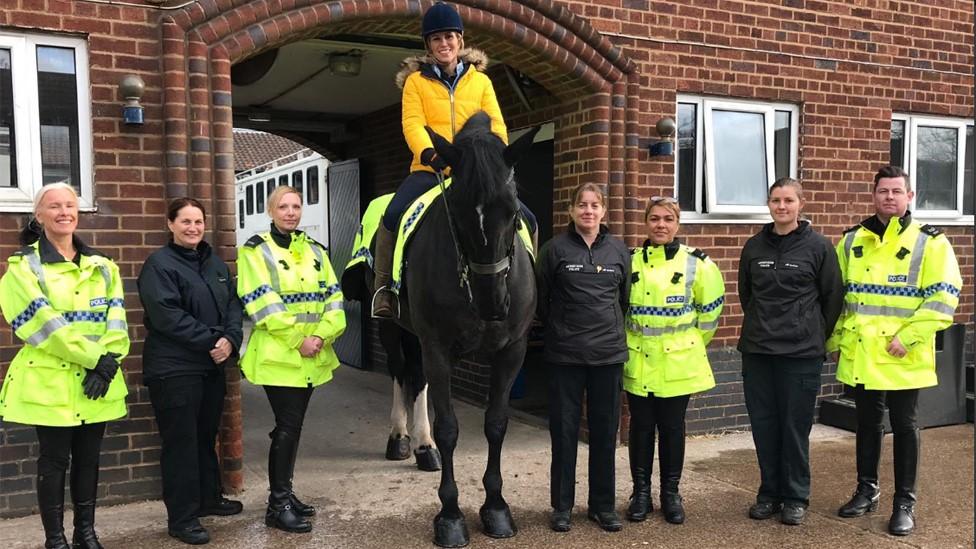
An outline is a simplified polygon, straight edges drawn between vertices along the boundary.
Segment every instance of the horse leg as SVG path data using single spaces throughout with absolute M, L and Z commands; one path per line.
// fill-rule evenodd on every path
M 401 339 L 401 344 L 404 360 L 404 394 L 408 403 L 413 409 L 413 421 L 411 431 L 411 435 L 416 444 L 416 449 L 414 453 L 418 469 L 425 471 L 437 471 L 441 469 L 441 457 L 432 437 L 428 414 L 427 393 L 427 381 L 423 371 L 422 353 L 419 341 L 414 335 L 404 332 Z
M 485 502 L 479 514 L 482 521 L 485 534 L 495 538 L 506 538 L 514 536 L 518 532 L 509 507 L 502 495 L 501 452 L 508 424 L 508 412 L 509 392 L 524 358 L 526 343 L 524 338 L 499 352 L 492 364 L 489 401 L 485 416 L 484 431 L 488 444 L 488 458 L 483 480 L 486 496 Z
M 441 477 L 438 494 L 442 506 L 440 512 L 434 517 L 434 543 L 441 547 L 463 547 L 469 544 L 469 536 L 464 516 L 458 505 L 458 488 L 455 480 L 453 459 L 458 436 L 458 423 L 451 399 L 451 389 L 450 385 L 452 365 L 443 350 L 429 351 L 425 347 L 424 362 L 435 412 L 434 431 L 434 438 L 442 454 L 442 462 Z
M 407 410 L 405 400 L 405 394 L 400 381 L 393 379 L 393 395 L 390 418 L 391 424 L 391 430 L 388 440 L 385 457 L 389 460 L 406 460 L 410 455 L 410 437 L 407 430 Z

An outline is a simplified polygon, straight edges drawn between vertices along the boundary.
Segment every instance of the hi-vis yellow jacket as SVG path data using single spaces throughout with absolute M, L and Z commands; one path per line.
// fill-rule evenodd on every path
M 952 322 L 962 285 L 960 271 L 950 243 L 938 229 L 912 221 L 909 213 L 899 219 L 891 219 L 882 238 L 864 226 L 875 224 L 880 232 L 880 222 L 874 216 L 844 234 L 836 248 L 846 288 L 844 310 L 827 345 L 828 351 L 840 351 L 837 379 L 851 387 L 862 383 L 868 390 L 892 390 L 928 387 L 938 384 L 935 369 L 935 332 L 948 327 Z M 891 355 L 885 350 L 895 336 L 909 351 L 902 359 Z
M 113 379 L 105 396 L 93 401 L 84 395 L 82 385 L 87 369 L 93 369 L 101 356 L 109 352 L 128 355 L 130 343 L 127 330 L 123 287 L 118 268 L 111 260 L 85 245 L 76 238 L 74 244 L 80 255 L 79 263 L 64 259 L 42 235 L 40 240 L 15 252 L 10 258 L 8 270 L 0 280 L 0 307 L 16 336 L 26 343 L 12 361 L 0 391 L 0 415 L 6 421 L 32 425 L 67 426 L 104 422 L 126 415 L 125 397 L 128 393 L 123 373 L 119 370 Z
M 315 386 L 328 382 L 339 363 L 331 344 L 344 330 L 346 325 L 342 294 L 324 247 L 300 231 L 294 231 L 287 249 L 275 243 L 271 234 L 266 232 L 253 236 L 238 252 L 238 291 L 246 312 L 254 322 L 254 327 L 241 361 L 242 372 L 249 382 L 260 385 L 295 387 Z M 322 349 L 315 357 L 307 358 L 300 356 L 299 349 L 306 336 L 318 336 L 325 342 Z
M 414 156 L 409 171 L 434 171 L 421 163 L 420 156 L 423 150 L 434 147 L 425 129 L 426 125 L 450 142 L 468 119 L 479 111 L 485 111 L 491 119 L 491 130 L 507 144 L 507 131 L 492 83 L 484 72 L 488 65 L 487 56 L 480 50 L 466 48 L 458 53 L 463 71 L 451 88 L 434 72 L 435 60 L 429 55 L 408 58 L 401 62 L 401 68 L 396 77 L 396 83 L 402 90 L 402 126 L 405 139 Z
M 629 357 L 624 368 L 623 387 L 628 392 L 642 397 L 652 393 L 657 397 L 665 398 L 690 394 L 711 389 L 715 384 L 705 349 L 718 327 L 718 319 L 724 304 L 725 287 L 719 267 L 700 250 L 683 245 L 675 240 L 663 246 L 652 246 L 649 242 L 633 251 L 630 299 L 630 307 L 626 322 Z

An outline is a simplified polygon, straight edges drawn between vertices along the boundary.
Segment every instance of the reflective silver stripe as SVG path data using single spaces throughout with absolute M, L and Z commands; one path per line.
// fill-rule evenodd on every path
M 689 252 L 686 261 L 686 270 L 685 277 L 686 275 L 685 290 L 685 305 L 692 305 L 692 296 L 693 284 L 695 279 L 697 266 L 697 258 Z
M 918 280 L 926 242 L 928 236 L 925 232 L 920 232 L 917 237 L 913 250 L 912 249 L 907 280 L 907 285 L 911 287 L 918 287 Z
M 106 321 L 106 330 L 114 330 L 127 331 L 127 322 L 124 320 L 119 320 L 111 319 Z
M 307 323 L 317 323 L 321 320 L 321 313 L 299 313 L 295 315 L 296 322 Z
M 288 312 L 284 304 L 277 302 L 268 305 L 254 313 L 251 317 L 254 322 L 257 322 L 272 314 L 283 312 Z
M 954 315 L 955 307 L 941 302 L 934 302 L 927 302 L 922 304 L 920 308 L 925 309 L 931 310 L 949 315 Z
M 98 268 L 102 275 L 105 283 L 106 295 L 108 295 L 112 280 L 111 273 L 107 265 L 103 264 L 99 264 Z
M 271 287 L 276 293 L 280 293 L 280 282 L 277 270 L 277 263 L 270 247 L 267 242 L 262 242 L 259 247 L 261 249 L 264 260 L 271 279 Z
M 44 342 L 53 332 L 68 325 L 66 321 L 63 317 L 59 316 L 49 320 L 30 336 L 26 340 L 27 343 L 33 346 L 37 346 Z
M 329 302 L 325 304 L 325 311 L 339 310 L 343 309 L 343 304 L 341 300 L 338 300 L 333 302 Z
M 695 327 L 695 321 L 673 326 L 655 327 L 645 327 L 633 322 L 629 322 L 628 329 L 633 332 L 638 332 L 645 336 L 657 336 L 680 332 Z
M 324 265 L 324 260 L 322 250 L 319 246 L 313 243 L 309 243 L 309 244 L 317 258 L 320 264 Z
M 915 309 L 911 309 L 898 307 L 871 305 L 847 302 L 845 307 L 847 312 L 872 316 L 887 316 L 903 318 L 911 317 L 915 313 Z
M 698 328 L 702 330 L 708 331 L 717 329 L 719 322 L 718 318 L 714 320 L 706 322 L 698 322 Z
M 37 279 L 42 292 L 46 296 L 49 294 L 45 279 L 43 267 L 42 267 L 38 253 L 32 251 L 30 254 L 26 255 L 26 259 L 29 267 Z
M 844 242 L 845 259 L 849 262 L 850 255 L 857 229 L 850 231 L 845 237 Z
M 85 338 L 91 341 L 96 342 L 100 340 L 101 336 L 97 335 L 88 334 L 84 336 Z

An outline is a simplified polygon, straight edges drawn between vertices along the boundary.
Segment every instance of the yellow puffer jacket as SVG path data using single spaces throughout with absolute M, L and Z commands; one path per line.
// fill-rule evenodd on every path
M 425 129 L 426 125 L 451 142 L 469 118 L 480 111 L 485 111 L 492 120 L 492 131 L 507 143 L 507 129 L 490 79 L 484 73 L 488 64 L 487 56 L 481 50 L 465 49 L 459 53 L 461 64 L 460 76 L 452 89 L 438 77 L 434 69 L 436 62 L 433 57 L 428 55 L 411 57 L 404 60 L 396 77 L 397 86 L 402 89 L 402 125 L 404 136 L 413 155 L 410 171 L 434 171 L 421 163 L 420 156 L 423 150 L 434 147 Z

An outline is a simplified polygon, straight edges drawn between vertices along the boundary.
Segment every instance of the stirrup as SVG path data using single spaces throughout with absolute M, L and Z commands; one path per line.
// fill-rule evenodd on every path
M 388 286 L 384 285 L 379 288 L 374 292 L 370 305 L 370 318 L 384 320 L 395 320 L 399 318 L 399 303 L 397 294 L 392 291 Z M 389 317 L 375 315 L 376 300 L 380 293 L 381 292 L 386 292 L 390 294 L 390 301 L 391 309 L 393 309 L 393 315 Z

